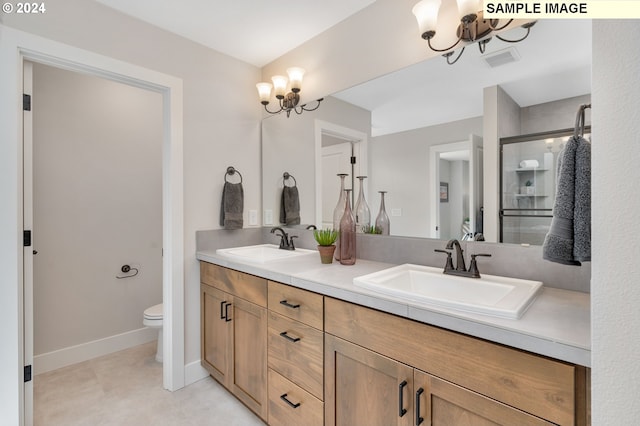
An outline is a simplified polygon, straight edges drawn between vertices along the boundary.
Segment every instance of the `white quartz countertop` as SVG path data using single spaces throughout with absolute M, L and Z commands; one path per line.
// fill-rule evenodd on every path
M 423 306 L 371 291 L 353 284 L 353 278 L 391 267 L 393 264 L 357 259 L 356 264 L 351 266 L 342 265 L 336 262 L 327 265 L 321 264 L 317 253 L 260 264 L 246 262 L 217 255 L 215 250 L 197 251 L 197 259 L 325 295 L 425 323 L 560 360 L 591 367 L 590 294 L 545 287 L 520 319 L 514 320 L 463 312 L 444 308 Z

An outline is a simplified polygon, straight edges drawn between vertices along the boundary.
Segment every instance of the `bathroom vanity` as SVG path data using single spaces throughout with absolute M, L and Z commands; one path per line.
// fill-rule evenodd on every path
M 201 264 L 202 365 L 222 384 L 269 425 L 388 425 L 457 424 L 463 420 L 470 424 L 535 425 L 541 424 L 584 425 L 590 422 L 589 396 L 590 374 L 587 348 L 576 348 L 575 342 L 562 342 L 563 327 L 571 328 L 585 319 L 579 314 L 589 307 L 580 293 L 546 288 L 520 320 L 493 319 L 471 314 L 461 315 L 446 311 L 417 309 L 410 304 L 350 285 L 353 277 L 387 268 L 389 264 L 359 260 L 355 266 L 320 265 L 317 254 L 262 264 L 232 260 L 218 256 L 212 251 L 202 251 L 197 253 Z M 547 327 L 555 321 L 566 323 L 558 327 Z M 577 306 L 576 311 L 567 310 L 568 303 Z

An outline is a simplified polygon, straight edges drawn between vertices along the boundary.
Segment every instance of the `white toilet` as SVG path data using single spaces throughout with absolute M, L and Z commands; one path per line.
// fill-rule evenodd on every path
M 163 324 L 163 303 L 147 308 L 144 312 L 143 321 L 143 325 L 153 328 L 159 328 L 157 343 L 157 351 L 155 359 L 159 362 L 163 362 L 163 332 L 162 328 Z

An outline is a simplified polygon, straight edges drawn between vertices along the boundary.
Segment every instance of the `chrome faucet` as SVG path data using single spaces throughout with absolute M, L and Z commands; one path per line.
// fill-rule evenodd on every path
M 297 238 L 297 236 L 293 236 L 289 237 L 289 236 L 282 228 L 278 227 L 273 227 L 270 231 L 281 238 L 280 242 L 279 249 L 288 250 L 296 250 L 293 242 L 293 238 Z M 281 233 L 276 233 L 277 230 Z
M 447 254 L 447 258 L 443 273 L 448 274 L 473 278 L 481 278 L 477 265 L 476 256 L 492 257 L 490 254 L 484 254 L 480 253 L 471 255 L 471 262 L 468 271 L 466 268 L 463 253 L 464 251 L 461 246 L 459 240 L 453 239 L 448 241 L 447 245 L 445 246 L 445 250 L 437 249 L 435 251 Z M 450 251 L 455 249 L 456 253 L 456 265 L 454 268 L 452 257 L 452 252 Z

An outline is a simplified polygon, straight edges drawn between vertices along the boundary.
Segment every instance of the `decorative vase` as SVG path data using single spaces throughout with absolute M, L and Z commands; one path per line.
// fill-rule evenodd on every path
M 334 253 L 336 249 L 336 245 L 324 246 L 322 246 L 318 245 L 317 248 L 319 252 L 322 264 L 331 264 L 333 261 Z
M 340 184 L 340 189 L 339 198 L 336 206 L 333 213 L 333 229 L 338 230 L 340 229 L 340 222 L 344 213 L 345 207 L 345 202 L 346 194 L 344 188 L 344 182 L 345 178 L 348 174 L 341 173 L 336 175 L 341 179 Z M 340 260 L 339 238 L 336 242 L 335 259 Z
M 382 235 L 390 235 L 390 221 L 385 208 L 385 197 L 386 191 L 378 191 L 381 195 L 380 210 L 375 222 L 375 227 L 379 230 Z
M 360 185 L 358 198 L 355 207 L 355 211 L 356 229 L 358 233 L 362 233 L 366 229 L 370 227 L 371 223 L 371 216 L 369 207 L 365 199 L 364 192 L 363 182 L 368 176 L 357 176 L 360 182 L 359 185 Z
M 345 208 L 343 216 L 340 222 L 339 232 L 339 237 L 340 263 L 344 265 L 353 265 L 356 261 L 356 225 L 351 206 L 349 194 L 351 190 L 345 190 L 346 195 Z

